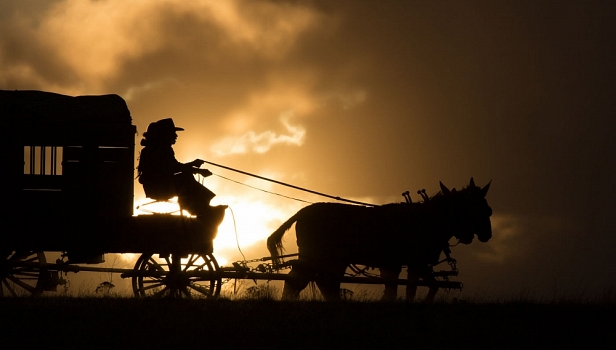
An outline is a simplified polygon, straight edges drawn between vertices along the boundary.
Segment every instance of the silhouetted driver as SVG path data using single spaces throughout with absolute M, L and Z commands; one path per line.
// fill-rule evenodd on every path
M 195 180 L 194 174 L 199 174 L 206 177 L 212 174 L 209 170 L 199 168 L 205 161 L 196 159 L 188 163 L 182 163 L 176 160 L 174 151 L 172 147 L 178 136 L 176 132 L 185 129 L 176 127 L 171 117 L 151 123 L 144 134 L 141 143 L 144 147 L 140 154 L 138 168 L 138 178 L 143 187 L 147 197 L 157 200 L 167 200 L 177 195 L 180 208 L 186 210 L 197 217 L 209 226 L 211 224 L 218 226 L 224 217 L 224 212 L 227 206 L 219 206 L 213 207 L 209 204 L 215 194 Z

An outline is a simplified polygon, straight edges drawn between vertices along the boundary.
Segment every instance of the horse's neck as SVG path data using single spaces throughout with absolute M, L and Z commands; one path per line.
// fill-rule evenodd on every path
M 425 227 L 425 232 L 428 236 L 435 246 L 444 247 L 449 247 L 449 242 L 455 235 L 456 226 L 451 222 L 450 213 L 446 211 L 434 210 L 438 208 L 429 208 L 432 210 L 425 209 L 423 224 Z

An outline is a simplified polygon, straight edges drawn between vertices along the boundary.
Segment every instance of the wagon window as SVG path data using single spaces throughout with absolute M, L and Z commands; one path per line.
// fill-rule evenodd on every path
M 24 146 L 24 174 L 31 175 L 62 175 L 62 166 L 63 148 L 54 146 Z

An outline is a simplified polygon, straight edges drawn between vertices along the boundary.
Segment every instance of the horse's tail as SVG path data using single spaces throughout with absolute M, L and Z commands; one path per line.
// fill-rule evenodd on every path
M 273 264 L 275 266 L 281 263 L 279 256 L 283 254 L 284 250 L 283 248 L 282 239 L 284 235 L 298 219 L 298 212 L 285 222 L 275 231 L 268 237 L 267 242 L 267 247 L 271 255 Z

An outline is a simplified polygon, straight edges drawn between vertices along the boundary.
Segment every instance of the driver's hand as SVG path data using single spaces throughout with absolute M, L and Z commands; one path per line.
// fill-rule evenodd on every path
M 198 168 L 206 162 L 200 159 L 195 159 L 192 163 L 193 166 Z
M 212 175 L 212 172 L 207 169 L 200 169 L 197 171 L 201 176 L 205 177 L 209 177 L 208 176 Z

